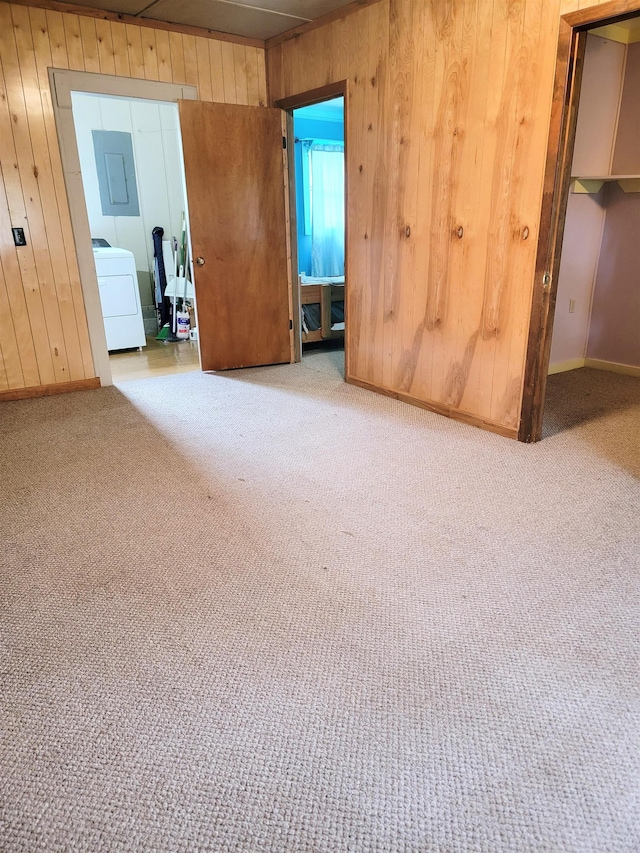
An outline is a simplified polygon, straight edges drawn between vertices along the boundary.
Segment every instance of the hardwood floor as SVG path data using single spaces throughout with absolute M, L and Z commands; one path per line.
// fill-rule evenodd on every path
M 133 350 L 114 353 L 110 355 L 110 361 L 114 384 L 119 384 L 127 381 L 155 377 L 170 374 L 188 372 L 200 369 L 198 343 L 189 340 L 176 342 L 158 341 L 153 337 L 147 336 L 147 344 L 141 352 Z

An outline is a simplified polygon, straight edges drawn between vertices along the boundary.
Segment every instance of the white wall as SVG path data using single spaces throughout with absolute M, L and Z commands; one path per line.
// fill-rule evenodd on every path
M 92 237 L 104 237 L 112 245 L 132 251 L 136 260 L 136 268 L 146 275 L 139 275 L 143 305 L 151 303 L 144 282 L 153 271 L 154 265 L 152 233 L 153 227 L 160 226 L 165 229 L 165 240 L 175 236 L 180 239 L 182 214 L 185 209 L 183 171 L 180 149 L 177 104 L 103 96 L 75 92 L 72 95 L 73 113 L 91 233 Z M 121 131 L 131 133 L 132 137 L 140 211 L 140 216 L 103 216 L 102 212 L 91 130 Z
M 578 361 L 586 357 L 592 298 L 605 217 L 606 187 L 597 194 L 591 195 L 569 193 L 560 268 L 550 362 L 550 371 L 576 366 Z M 626 45 L 588 34 L 572 168 L 573 176 L 605 175 L 610 173 L 626 59 Z M 573 314 L 569 310 L 571 301 L 575 304 Z

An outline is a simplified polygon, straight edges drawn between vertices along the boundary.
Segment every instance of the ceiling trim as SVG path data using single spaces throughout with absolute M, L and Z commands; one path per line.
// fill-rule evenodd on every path
M 264 40 L 229 34 L 194 26 L 175 24 L 148 18 L 143 18 L 132 15 L 111 12 L 54 0 L 9 0 L 12 4 L 39 8 L 100 19 L 190 35 L 255 47 L 264 49 L 265 44 Z
M 284 42 L 298 37 L 303 34 L 338 20 L 374 4 L 380 2 L 380 0 L 354 0 L 349 4 L 334 10 L 308 23 L 300 25 L 270 38 L 265 41 L 265 48 L 268 49 L 275 47 Z

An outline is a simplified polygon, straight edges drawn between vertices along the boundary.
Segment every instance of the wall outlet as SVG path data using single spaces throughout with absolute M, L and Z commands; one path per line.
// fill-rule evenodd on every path
M 574 313 L 575 311 L 576 303 L 574 299 L 570 299 L 569 302 L 569 313 Z

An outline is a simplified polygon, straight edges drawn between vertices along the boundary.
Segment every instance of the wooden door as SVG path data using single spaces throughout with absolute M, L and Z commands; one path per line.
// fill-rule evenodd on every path
M 276 109 L 181 100 L 179 105 L 189 212 L 191 247 L 193 255 L 198 329 L 203 370 L 219 370 L 287 362 L 291 361 L 290 272 L 287 247 L 287 212 L 285 208 L 285 159 L 283 155 L 283 113 Z

